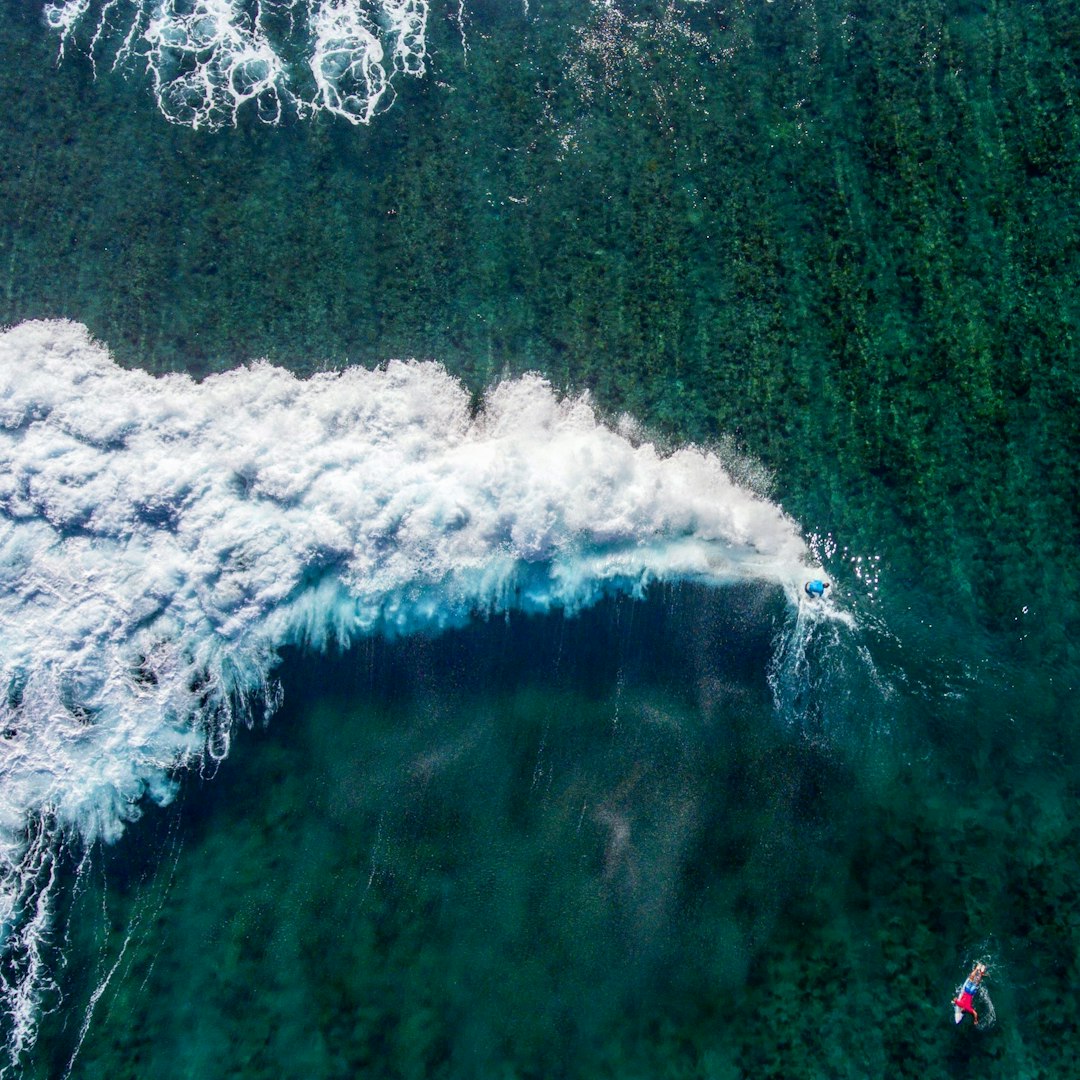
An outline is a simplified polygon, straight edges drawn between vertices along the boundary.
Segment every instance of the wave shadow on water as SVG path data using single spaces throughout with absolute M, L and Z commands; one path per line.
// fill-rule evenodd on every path
M 566 1076 L 620 1054 L 636 1059 L 642 1030 L 727 1008 L 754 982 L 777 928 L 822 884 L 835 795 L 853 784 L 841 757 L 777 722 L 766 670 L 787 601 L 775 587 L 656 589 L 644 603 L 616 597 L 575 618 L 509 616 L 431 638 L 369 641 L 341 656 L 288 655 L 283 666 L 286 706 L 268 731 L 242 737 L 243 749 L 210 784 L 191 779 L 182 812 L 161 811 L 150 840 L 143 830 L 102 853 L 103 879 L 83 892 L 85 909 L 109 911 L 112 941 L 70 1005 L 47 1021 L 42 1050 L 55 1062 L 70 1059 L 75 1017 L 124 954 L 124 966 L 103 991 L 79 1059 L 79 1075 L 122 1075 L 135 1059 L 161 1076 L 198 1072 L 212 1060 L 244 1062 L 244 1075 L 411 1071 L 425 1075 L 491 1075 L 503 1066 Z M 178 849 L 171 889 L 146 868 Z M 178 1047 L 180 1016 L 202 1034 Z

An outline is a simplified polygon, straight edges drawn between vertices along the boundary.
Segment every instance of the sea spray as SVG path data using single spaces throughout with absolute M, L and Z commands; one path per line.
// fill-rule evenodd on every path
M 376 371 L 357 368 L 304 380 L 264 362 L 196 382 L 183 374 L 160 377 L 120 368 L 83 327 L 66 321 L 22 324 L 0 336 L 0 673 L 7 693 L 0 700 L 2 919 L 12 957 L 3 974 L 13 1061 L 33 1040 L 33 1009 L 46 979 L 39 946 L 47 932 L 55 845 L 114 840 L 147 799 L 163 804 L 174 796 L 177 771 L 226 754 L 234 722 L 272 713 L 280 698 L 272 676 L 282 646 L 346 647 L 360 635 L 437 631 L 500 611 L 578 610 L 615 591 L 637 595 L 657 581 L 765 582 L 797 601 L 809 556 L 795 525 L 775 504 L 734 482 L 717 455 L 688 446 L 667 456 L 602 424 L 585 396 L 561 398 L 538 376 L 504 381 L 473 411 L 468 390 L 434 363 L 393 362 Z

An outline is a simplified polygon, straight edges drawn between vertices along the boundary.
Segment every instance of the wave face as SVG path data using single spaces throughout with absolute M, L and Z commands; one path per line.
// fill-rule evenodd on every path
M 63 0 L 45 5 L 46 22 L 61 35 L 61 57 L 69 45 L 85 48 L 93 62 L 108 61 L 113 68 L 146 67 L 160 111 L 170 122 L 211 131 L 236 122 L 239 109 L 250 102 L 264 122 L 277 123 L 289 109 L 303 117 L 326 111 L 355 124 L 367 124 L 394 102 L 393 83 L 397 75 L 423 76 L 426 65 L 428 0 L 207 0 Z
M 502 382 L 475 412 L 467 390 L 435 363 L 394 362 L 377 371 L 355 368 L 302 380 L 265 362 L 196 381 L 123 369 L 77 323 L 37 321 L 0 334 L 0 670 L 6 692 L 0 703 L 0 912 L 9 960 L 1 977 L 14 1060 L 33 1039 L 58 847 L 114 840 L 148 797 L 164 804 L 174 795 L 177 771 L 225 755 L 234 722 L 279 703 L 271 675 L 284 645 L 347 647 L 359 635 L 434 632 L 493 612 L 577 610 L 614 590 L 640 594 L 652 580 L 766 581 L 797 597 L 808 556 L 794 524 L 775 504 L 734 482 L 717 455 L 689 447 L 668 455 L 600 422 L 586 398 L 560 399 L 539 376 Z

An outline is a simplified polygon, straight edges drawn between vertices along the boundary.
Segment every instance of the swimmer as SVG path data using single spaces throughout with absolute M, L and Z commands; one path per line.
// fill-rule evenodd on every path
M 826 589 L 830 587 L 830 582 L 816 579 L 806 583 L 804 587 L 807 595 L 813 598 L 823 598 Z

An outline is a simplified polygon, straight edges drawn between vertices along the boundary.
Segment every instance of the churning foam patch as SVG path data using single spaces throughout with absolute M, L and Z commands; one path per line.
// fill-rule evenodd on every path
M 54 0 L 45 6 L 46 21 L 60 36 L 60 57 L 71 47 L 84 49 L 95 66 L 106 59 L 114 69 L 145 68 L 161 113 L 172 123 L 210 131 L 236 124 L 239 110 L 250 102 L 262 121 L 276 125 L 289 110 L 303 117 L 326 111 L 356 124 L 366 124 L 393 103 L 393 81 L 400 72 L 418 78 L 425 73 L 429 0 L 212 0 Z
M 764 581 L 781 586 L 795 602 L 806 571 L 806 549 L 796 527 L 777 505 L 734 482 L 717 455 L 690 446 L 667 455 L 604 426 L 585 397 L 562 398 L 539 376 L 497 384 L 476 413 L 466 388 L 436 363 L 393 362 L 376 371 L 357 368 L 302 379 L 264 362 L 203 380 L 122 369 L 80 324 L 34 321 L 0 333 L 0 839 L 0 923 L 22 959 L 0 978 L 9 1013 L 32 1015 L 51 869 L 49 837 L 82 845 L 115 839 L 147 801 L 169 802 L 180 770 L 226 754 L 233 724 L 279 704 L 272 676 L 282 646 L 345 647 L 361 635 L 438 631 L 493 612 L 577 610 L 616 590 L 640 595 L 653 580 Z

